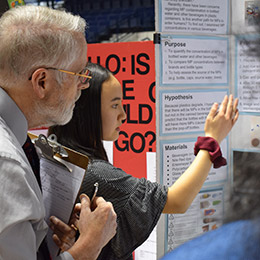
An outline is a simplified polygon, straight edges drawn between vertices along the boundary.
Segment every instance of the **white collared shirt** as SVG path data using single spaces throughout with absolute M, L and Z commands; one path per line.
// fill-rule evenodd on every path
M 24 152 L 22 146 L 26 140 L 28 126 L 26 118 L 15 103 L 1 87 L 0 89 L 0 259 L 9 260 L 31 260 L 36 259 L 37 251 L 41 243 L 47 232 L 48 227 L 44 219 L 45 213 L 41 191 L 30 165 Z M 69 253 L 67 251 L 56 259 L 73 259 Z

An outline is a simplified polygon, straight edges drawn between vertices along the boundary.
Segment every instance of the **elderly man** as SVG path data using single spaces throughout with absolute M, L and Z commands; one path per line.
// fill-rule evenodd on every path
M 44 220 L 44 209 L 41 191 L 35 176 L 22 148 L 27 136 L 27 129 L 56 124 L 65 124 L 71 119 L 75 102 L 79 98 L 82 89 L 88 87 L 88 72 L 85 68 L 87 47 L 84 34 L 86 25 L 83 19 L 68 13 L 50 9 L 46 7 L 25 6 L 12 9 L 3 14 L 0 20 L 0 166 L 0 259 L 16 260 L 41 259 L 37 251 L 45 236 L 48 228 Z M 91 212 L 89 198 L 85 195 L 81 195 L 81 211 L 78 226 L 81 235 L 74 245 L 56 259 L 96 259 L 101 249 L 114 235 L 116 231 L 116 216 L 112 204 L 105 201 L 101 198 L 96 198 L 96 208 Z

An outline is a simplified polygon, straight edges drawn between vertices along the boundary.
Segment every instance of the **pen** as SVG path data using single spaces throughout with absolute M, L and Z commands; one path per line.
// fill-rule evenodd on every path
M 97 181 L 94 185 L 95 188 L 94 193 L 91 199 L 91 203 L 92 203 L 96 196 L 98 191 L 98 187 L 99 185 Z M 77 227 L 73 224 L 71 224 L 71 226 L 76 232 L 76 236 L 78 239 L 79 235 L 79 231 Z M 79 219 L 79 215 L 77 214 L 76 213 L 76 217 Z
M 94 185 L 95 188 L 94 193 L 92 197 L 91 202 L 92 203 L 95 198 L 98 191 L 98 186 L 100 185 L 96 182 Z

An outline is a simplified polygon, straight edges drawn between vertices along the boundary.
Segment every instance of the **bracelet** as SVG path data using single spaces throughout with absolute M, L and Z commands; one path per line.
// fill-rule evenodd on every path
M 218 168 L 227 164 L 226 158 L 222 157 L 222 153 L 220 147 L 218 143 L 214 138 L 210 137 L 203 137 L 199 136 L 197 139 L 197 142 L 195 143 L 194 150 L 194 155 L 197 155 L 200 149 L 205 150 L 207 150 L 209 153 L 211 162 L 213 163 L 213 167 L 216 168 Z

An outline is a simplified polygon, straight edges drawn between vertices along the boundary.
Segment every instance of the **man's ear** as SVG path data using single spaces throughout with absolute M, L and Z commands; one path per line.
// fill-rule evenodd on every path
M 41 99 L 42 99 L 46 96 L 47 92 L 47 87 L 46 89 L 49 72 L 44 68 L 40 68 L 33 72 L 31 79 L 33 90 L 37 96 Z

